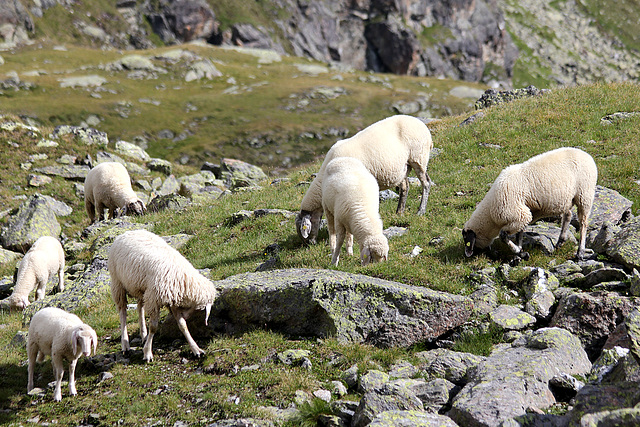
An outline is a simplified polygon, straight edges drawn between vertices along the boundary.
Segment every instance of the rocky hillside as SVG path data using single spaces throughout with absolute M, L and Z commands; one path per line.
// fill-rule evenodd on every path
M 4 48 L 34 43 L 76 43 L 111 49 L 138 49 L 199 39 L 217 45 L 231 45 L 269 49 L 355 69 L 411 75 L 444 77 L 504 86 L 536 84 L 543 87 L 587 82 L 633 80 L 638 79 L 638 53 L 637 24 L 631 18 L 639 15 L 637 2 L 595 1 L 466 0 L 389 2 L 383 1 L 332 1 L 303 2 L 288 0 L 274 0 L 262 2 L 238 1 L 174 0 L 148 1 L 119 0 L 116 5 L 102 0 L 71 2 L 64 0 L 37 1 L 13 0 L 0 4 L 0 38 L 4 39 Z
M 430 193 L 427 215 L 413 215 L 419 201 L 417 185 L 410 188 L 407 214 L 395 215 L 394 192 L 381 192 L 380 210 L 390 247 L 389 261 L 362 267 L 356 257 L 345 256 L 338 267 L 329 267 L 327 233 L 322 229 L 317 245 L 303 246 L 294 230 L 294 217 L 318 162 L 273 180 L 256 167 L 237 160 L 201 164 L 199 170 L 175 164 L 92 128 L 64 125 L 51 128 L 31 125 L 12 115 L 0 116 L 0 143 L 12 149 L 3 151 L 2 198 L 17 207 L 2 212 L 0 299 L 15 290 L 12 270 L 39 234 L 61 238 L 67 257 L 64 291 L 50 284 L 45 297 L 21 311 L 0 310 L 0 424 L 112 425 L 125 424 L 234 426 L 302 426 L 493 425 L 574 426 L 634 425 L 639 418 L 640 298 L 640 218 L 637 213 L 640 191 L 637 168 L 640 109 L 637 84 L 591 85 L 552 91 L 487 92 L 482 98 L 483 112 L 430 122 L 436 144 L 428 169 L 436 185 Z M 578 146 L 593 155 L 600 173 L 587 233 L 588 260 L 573 260 L 577 243 L 572 237 L 562 248 L 554 248 L 560 231 L 556 222 L 539 222 L 526 228 L 525 248 L 532 256 L 524 260 L 512 256 L 498 241 L 490 252 L 466 259 L 459 230 L 498 173 L 505 166 L 558 146 Z M 140 336 L 131 318 L 132 351 L 121 353 L 118 316 L 111 300 L 107 264 L 109 247 L 117 235 L 131 229 L 151 229 L 175 247 L 214 283 L 219 293 L 208 326 L 201 311 L 189 318 L 189 330 L 207 354 L 194 358 L 170 314 L 164 318 L 154 346 L 154 363 L 143 363 Z M 83 357 L 78 365 L 78 395 L 71 398 L 63 387 L 63 404 L 52 400 L 50 363 L 36 367 L 36 388 L 26 395 L 26 325 L 38 308 L 54 305 L 79 314 L 99 333 L 98 355 Z M 148 204 L 148 214 L 88 224 L 83 204 L 83 180 L 91 166 L 109 160 L 126 166 L 139 197 Z

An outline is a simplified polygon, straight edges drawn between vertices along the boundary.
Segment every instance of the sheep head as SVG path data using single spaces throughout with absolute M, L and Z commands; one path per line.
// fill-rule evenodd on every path
M 2 301 L 6 302 L 10 308 L 16 308 L 14 309 L 24 310 L 30 303 L 28 297 L 29 296 L 18 296 L 12 295 Z
M 122 214 L 125 215 L 135 215 L 139 216 L 144 214 L 147 210 L 144 202 L 138 199 L 138 200 L 129 203 L 124 206 Z
M 93 354 L 96 354 L 97 344 L 97 335 L 93 329 L 87 325 L 81 325 L 74 329 L 72 333 L 72 349 L 74 356 L 78 354 L 78 349 L 80 349 L 80 354 L 89 357 L 93 349 Z
M 473 230 L 467 229 L 462 229 L 462 233 L 465 249 L 465 255 L 470 258 L 474 253 L 475 246 L 476 240 L 476 234 Z
M 308 238 L 311 232 L 312 225 L 311 218 L 311 213 L 306 211 L 301 211 L 296 218 L 296 228 L 299 235 L 305 243 Z
M 387 238 L 383 235 L 366 238 L 362 245 L 361 254 L 361 262 L 362 266 L 365 266 L 372 262 L 379 262 L 386 261 L 388 258 L 389 247 Z

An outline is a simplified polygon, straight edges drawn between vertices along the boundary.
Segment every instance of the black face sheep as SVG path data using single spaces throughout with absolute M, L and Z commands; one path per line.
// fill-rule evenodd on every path
M 399 187 L 400 196 L 396 213 L 402 213 L 405 208 L 408 191 L 408 174 L 413 168 L 422 186 L 422 197 L 417 213 L 422 216 L 425 212 L 430 188 L 433 183 L 427 173 L 427 167 L 433 145 L 430 130 L 420 119 L 405 115 L 395 115 L 379 121 L 373 124 L 347 139 L 336 142 L 327 153 L 319 171 L 303 198 L 300 211 L 296 219 L 296 231 L 305 244 L 315 243 L 322 215 L 322 183 L 328 163 L 336 157 L 352 157 L 358 159 L 375 178 L 380 189 L 385 189 Z
M 91 169 L 87 175 L 84 186 L 85 198 L 85 207 L 91 223 L 105 219 L 104 210 L 108 209 L 110 218 L 113 219 L 120 213 L 127 215 L 143 215 L 146 211 L 146 207 L 143 201 L 140 200 L 132 189 L 130 177 L 126 169 L 122 164 L 115 162 L 104 162 Z
M 34 314 L 30 323 L 27 341 L 28 365 L 28 380 L 27 393 L 34 389 L 33 380 L 35 363 L 43 360 L 46 355 L 51 355 L 54 376 L 56 381 L 54 393 L 54 401 L 61 401 L 61 384 L 64 372 L 63 360 L 67 360 L 69 364 L 69 391 L 71 395 L 76 395 L 75 378 L 75 369 L 78 359 L 83 355 L 88 357 L 97 350 L 97 336 L 94 330 L 77 316 L 55 307 L 46 307 Z
M 387 239 L 383 234 L 383 224 L 378 211 L 379 207 L 378 185 L 375 179 L 358 159 L 348 157 L 341 157 L 333 160 L 327 165 L 322 186 L 322 204 L 328 223 L 330 245 L 332 253 L 332 263 L 337 266 L 341 248 L 346 236 L 348 254 L 352 255 L 352 244 L 354 236 L 360 247 L 362 265 L 366 265 L 370 262 L 377 262 L 387 260 L 389 247 Z
M 36 241 L 25 255 L 18 268 L 16 283 L 13 293 L 4 301 L 12 308 L 23 309 L 30 304 L 29 299 L 29 295 L 34 288 L 36 288 L 36 300 L 44 299 L 46 290 L 46 286 L 50 278 L 57 274 L 58 278 L 58 286 L 61 292 L 64 290 L 64 278 L 65 256 L 63 248 L 60 242 L 56 238 L 49 236 L 42 236 Z
M 488 247 L 498 235 L 507 243 L 514 253 L 524 255 L 521 248 L 523 231 L 526 225 L 538 219 L 558 215 L 562 216 L 561 231 L 556 247 L 560 247 L 565 242 L 568 235 L 571 216 L 571 208 L 575 204 L 580 225 L 580 241 L 576 256 L 581 260 L 584 256 L 588 217 L 594 200 L 597 177 L 597 167 L 592 157 L 582 150 L 564 147 L 535 156 L 523 163 L 510 166 L 503 170 L 464 226 L 462 233 L 465 246 L 465 256 L 473 256 L 474 250 Z M 518 244 L 513 243 L 507 236 L 517 233 Z
M 146 340 L 143 352 L 143 359 L 149 362 L 153 359 L 152 344 L 158 325 L 160 309 L 165 306 L 169 308 L 181 331 L 187 340 L 194 355 L 199 356 L 204 354 L 190 335 L 186 321 L 195 310 L 206 310 L 205 323 L 207 323 L 211 307 L 216 297 L 216 289 L 212 282 L 197 271 L 190 262 L 158 236 L 145 230 L 127 231 L 116 238 L 109 251 L 108 266 L 111 278 L 111 293 L 120 317 L 122 350 L 126 352 L 130 349 L 126 323 L 127 295 L 137 298 L 141 338 Z M 145 321 L 145 310 L 149 316 L 149 329 L 148 337 Z

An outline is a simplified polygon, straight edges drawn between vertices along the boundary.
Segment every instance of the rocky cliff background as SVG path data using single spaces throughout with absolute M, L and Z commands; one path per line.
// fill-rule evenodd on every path
M 21 45 L 64 42 L 86 44 L 107 49 L 137 49 L 200 39 L 215 45 L 232 45 L 268 49 L 335 64 L 340 67 L 417 76 L 438 76 L 505 87 L 535 84 L 541 87 L 601 81 L 635 80 L 639 77 L 640 51 L 639 28 L 640 5 L 632 1 L 616 2 L 609 0 L 549 1 L 521 0 L 369 0 L 315 1 L 273 0 L 263 2 L 198 0 L 120 0 L 116 3 L 99 0 L 6 0 L 0 6 L 0 48 L 8 49 Z

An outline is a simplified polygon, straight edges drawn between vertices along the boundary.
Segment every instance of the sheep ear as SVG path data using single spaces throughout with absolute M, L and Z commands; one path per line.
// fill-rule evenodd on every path
M 78 329 L 74 329 L 72 333 L 72 351 L 74 356 L 74 358 L 77 353 L 77 349 L 78 333 Z
M 98 340 L 96 332 L 93 330 L 91 330 L 91 336 L 93 348 L 93 354 L 95 357 L 97 350 L 97 346 Z

